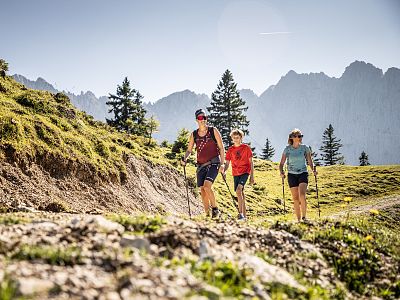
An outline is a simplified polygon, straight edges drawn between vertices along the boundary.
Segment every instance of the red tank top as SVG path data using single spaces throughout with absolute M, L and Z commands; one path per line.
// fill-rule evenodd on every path
M 197 135 L 196 133 L 195 141 L 197 153 L 197 163 L 199 164 L 203 164 L 218 156 L 219 156 L 219 152 L 218 147 L 215 141 L 212 139 L 211 134 L 211 130 L 214 130 L 214 128 L 209 126 L 206 135 L 202 137 L 200 137 L 198 133 L 198 128 L 196 131 Z

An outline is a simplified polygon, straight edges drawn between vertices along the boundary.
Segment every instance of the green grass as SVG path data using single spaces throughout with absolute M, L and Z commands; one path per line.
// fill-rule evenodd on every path
M 23 299 L 19 297 L 17 297 L 17 283 L 13 280 L 11 279 L 7 276 L 6 275 L 0 283 L 0 300 L 6 300 Z
M 10 77 L 0 78 L 0 109 L 0 159 L 5 157 L 7 153 L 13 152 L 22 157 L 27 157 L 31 160 L 39 160 L 50 157 L 64 161 L 76 162 L 89 168 L 106 178 L 116 178 L 120 180 L 126 175 L 126 169 L 124 159 L 124 154 L 131 154 L 142 157 L 155 163 L 164 164 L 171 164 L 164 156 L 169 150 L 155 146 L 146 146 L 148 139 L 119 132 L 102 122 L 94 121 L 92 117 L 74 108 L 65 95 L 59 93 L 55 95 L 49 92 L 26 89 L 23 85 L 16 82 Z
M 64 266 L 77 264 L 81 263 L 82 259 L 80 249 L 71 246 L 64 249 L 58 248 L 54 246 L 41 246 L 23 245 L 15 251 L 10 258 L 20 260 L 41 260 L 49 264 L 54 265 L 60 265 Z
M 22 217 L 10 215 L 6 215 L 2 216 L 0 214 L 0 225 L 6 225 L 23 224 L 31 222 L 29 220 L 29 219 Z
M 106 216 L 109 220 L 119 223 L 128 231 L 142 234 L 151 232 L 155 232 L 159 230 L 162 226 L 166 224 L 165 220 L 162 216 L 158 215 L 152 216 L 154 215 L 144 215 L 146 214 L 132 216 L 128 215 L 111 214 Z
M 306 241 L 316 244 L 320 247 L 325 258 L 335 270 L 341 281 L 345 282 L 349 290 L 364 295 L 373 295 L 391 299 L 400 297 L 400 281 L 396 278 L 400 265 L 400 239 L 398 235 L 399 227 L 392 229 L 388 228 L 373 215 L 368 216 L 362 216 L 352 217 L 347 221 L 334 221 L 326 220 L 312 224 L 280 222 L 276 222 L 272 228 L 286 230 Z M 389 267 L 383 257 L 390 257 L 392 262 Z M 390 283 L 380 280 L 381 277 L 389 279 Z
M 344 197 L 353 197 L 350 207 L 369 203 L 377 198 L 394 195 L 400 195 L 400 165 L 386 166 L 368 166 L 364 167 L 354 166 L 338 166 L 318 167 L 318 182 L 319 200 L 322 217 L 343 211 L 342 205 Z M 283 212 L 283 200 L 282 183 L 278 168 L 279 164 L 255 159 L 255 179 L 255 186 L 245 185 L 246 204 L 250 221 L 258 221 L 268 216 L 281 216 Z M 225 211 L 233 215 L 237 213 L 233 204 L 227 188 L 219 174 L 213 186 L 218 205 Z M 318 216 L 315 182 L 314 176 L 310 175 L 307 196 L 309 217 L 314 218 Z M 285 179 L 285 200 L 288 219 L 292 218 L 292 209 L 291 192 Z M 233 190 L 233 178 L 230 169 L 226 178 L 232 192 Z M 188 166 L 187 170 L 188 176 L 195 177 L 195 167 Z

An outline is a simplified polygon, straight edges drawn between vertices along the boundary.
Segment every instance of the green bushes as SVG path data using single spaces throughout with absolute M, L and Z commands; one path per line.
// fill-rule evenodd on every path
M 3 141 L 17 141 L 21 139 L 23 135 L 23 128 L 18 120 L 11 117 L 5 117 L 0 119 L 0 140 Z
M 155 232 L 159 230 L 167 222 L 160 216 L 154 216 L 140 215 L 136 216 L 122 215 L 108 215 L 107 218 L 124 226 L 127 231 L 142 233 Z
M 59 248 L 52 246 L 41 246 L 23 245 L 12 255 L 12 259 L 27 260 L 42 260 L 47 263 L 53 265 L 61 265 L 63 266 L 68 265 L 72 265 L 81 263 L 82 258 L 81 253 L 79 249 L 75 247 L 68 247 L 64 249 Z

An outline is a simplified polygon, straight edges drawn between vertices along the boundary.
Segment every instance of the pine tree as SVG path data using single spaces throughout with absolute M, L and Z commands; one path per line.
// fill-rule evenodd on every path
M 336 138 L 334 134 L 334 130 L 333 125 L 329 124 L 328 128 L 326 128 L 323 134 L 322 144 L 323 144 L 320 148 L 322 161 L 323 161 L 325 165 L 345 164 L 344 163 L 344 158 L 339 151 L 339 149 L 344 145 L 340 144 L 341 140 Z
M 319 166 L 321 166 L 321 162 L 319 158 L 318 159 L 318 155 L 317 152 L 313 151 L 311 145 L 310 147 L 311 155 L 314 165 Z
M 143 96 L 137 90 L 130 87 L 130 82 L 126 76 L 121 86 L 117 85 L 117 95 L 109 94 L 110 101 L 105 102 L 107 105 L 112 106 L 108 113 L 114 113 L 114 119 L 106 119 L 108 124 L 117 128 L 118 130 L 125 131 L 131 134 L 141 135 L 146 133 L 147 127 L 145 116 L 146 112 L 142 105 L 142 101 Z
M 178 158 L 179 159 L 183 158 L 185 152 L 187 148 L 190 136 L 190 132 L 187 129 L 183 128 L 179 131 L 177 138 L 172 145 L 171 150 L 172 151 L 168 153 L 167 152 L 166 157 L 170 159 L 174 159 Z M 188 162 L 194 162 L 193 158 L 189 158 Z
M 245 134 L 249 133 L 248 129 L 249 122 L 244 114 L 244 113 L 249 108 L 245 106 L 245 101 L 241 98 L 239 93 L 237 90 L 237 85 L 234 81 L 232 73 L 227 69 L 222 76 L 222 79 L 220 80 L 216 90 L 212 94 L 211 106 L 207 108 L 210 113 L 209 116 L 209 124 L 217 128 L 221 134 L 224 145 L 227 147 L 232 143 L 229 135 L 232 129 L 237 128 L 242 130 Z
M 364 152 L 366 151 L 362 151 L 362 152 L 359 158 L 360 166 L 365 166 L 370 165 L 368 158 L 368 155 Z
M 275 154 L 275 150 L 272 146 L 271 143 L 267 137 L 266 140 L 265 146 L 262 150 L 261 158 L 265 160 L 271 160 L 272 156 Z
M 8 69 L 8 64 L 4 59 L 0 59 L 0 75 L 1 77 L 5 77 L 6 76 L 6 72 L 10 69 Z
M 148 145 L 152 144 L 151 143 L 152 134 L 158 131 L 158 129 L 160 125 L 159 121 L 153 116 L 151 116 L 149 120 L 148 118 L 147 125 L 147 129 L 149 141 L 148 139 Z

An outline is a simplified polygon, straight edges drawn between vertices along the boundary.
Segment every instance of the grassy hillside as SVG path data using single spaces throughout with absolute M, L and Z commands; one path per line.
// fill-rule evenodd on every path
M 107 177 L 119 179 L 125 173 L 124 154 L 133 154 L 158 163 L 177 165 L 175 161 L 167 159 L 164 155 L 171 150 L 154 145 L 146 146 L 147 139 L 118 132 L 106 124 L 94 121 L 92 117 L 74 108 L 63 94 L 53 94 L 43 91 L 29 90 L 9 77 L 0 78 L 0 158 L 13 153 L 24 155 L 32 160 L 45 156 L 54 156 L 81 163 Z M 322 215 L 329 215 L 333 212 L 340 211 L 343 197 L 353 197 L 352 205 L 357 205 L 373 198 L 400 194 L 400 166 L 370 166 L 366 167 L 334 166 L 319 168 L 319 192 Z M 247 204 L 250 216 L 258 216 L 275 215 L 283 210 L 282 187 L 277 164 L 260 160 L 255 160 L 255 172 L 256 186 L 246 186 Z M 225 184 L 219 175 L 215 185 L 216 195 L 222 209 L 233 214 L 235 210 Z M 311 175 L 308 196 L 312 214 L 316 213 L 315 186 L 314 179 Z M 188 166 L 190 186 L 195 186 L 195 166 Z M 288 212 L 291 207 L 289 189 L 285 181 L 285 196 Z M 228 182 L 231 188 L 233 184 L 232 177 L 228 174 Z
M 321 211 L 321 216 L 328 216 L 336 212 L 343 210 L 344 198 L 351 197 L 350 207 L 368 203 L 372 199 L 393 195 L 400 195 L 400 165 L 392 166 L 368 166 L 364 167 L 352 166 L 338 166 L 322 167 L 318 168 L 318 178 L 319 200 Z M 277 163 L 268 162 L 260 160 L 255 160 L 255 179 L 256 183 L 254 186 L 246 185 L 245 190 L 247 201 L 247 206 L 250 217 L 273 215 L 283 212 L 283 202 L 282 183 L 279 173 Z M 214 186 L 220 207 L 233 215 L 235 210 L 227 188 L 220 175 L 218 177 Z M 309 187 L 307 195 L 311 217 L 317 216 L 317 205 L 315 183 L 314 176 L 309 176 Z M 286 208 L 290 213 L 292 207 L 291 196 L 289 188 L 285 178 L 285 190 Z M 228 183 L 233 191 L 233 179 L 229 172 L 227 178 Z M 196 169 L 192 167 L 189 172 L 193 177 Z
M 78 279 L 60 284 L 56 282 L 49 290 L 49 294 L 71 296 L 76 289 L 73 282 L 85 282 L 89 286 L 80 285 L 79 294 L 94 290 L 89 287 L 90 278 L 97 278 L 96 270 L 111 281 L 92 286 L 102 295 L 105 291 L 120 293 L 124 290 L 142 296 L 157 292 L 180 291 L 183 297 L 202 295 L 214 299 L 224 296 L 245 299 L 263 288 L 274 299 L 345 299 L 347 291 L 358 298 L 377 296 L 387 299 L 400 298 L 400 241 L 398 233 L 400 229 L 400 205 L 391 205 L 384 209 L 360 214 L 347 214 L 361 205 L 374 204 L 380 197 L 391 196 L 397 201 L 400 194 L 400 166 L 370 166 L 366 167 L 336 166 L 319 168 L 318 183 L 322 219 L 308 223 L 292 222 L 290 192 L 285 180 L 285 194 L 287 213 L 283 212 L 282 186 L 277 164 L 255 159 L 255 185 L 246 187 L 249 224 L 259 226 L 238 225 L 225 214 L 220 223 L 207 221 L 198 216 L 195 222 L 148 216 L 107 215 L 109 219 L 122 225 L 118 227 L 101 219 L 91 219 L 87 216 L 58 215 L 42 213 L 28 214 L 0 214 L 0 232 L 5 238 L 0 241 L 0 275 L 4 278 L 0 285 L 0 299 L 11 299 L 20 293 L 16 277 L 24 278 L 29 272 L 14 272 L 26 268 L 37 278 L 45 274 L 56 277 L 52 266 L 57 266 L 60 273 L 66 271 L 65 266 L 87 269 L 89 280 Z M 82 164 L 107 178 L 121 178 L 125 171 L 124 154 L 133 154 L 160 164 L 177 165 L 178 162 L 165 158 L 169 148 L 161 148 L 155 145 L 147 146 L 144 138 L 123 134 L 75 109 L 64 95 L 30 90 L 7 77 L 0 79 L 0 160 L 15 157 L 15 162 L 22 163 L 19 159 L 38 161 L 43 157 L 52 156 Z M 300 288 L 273 282 L 262 282 L 249 267 L 239 261 L 243 249 L 267 263 L 286 270 L 304 287 Z M 222 179 L 219 175 L 214 187 L 219 205 L 224 212 L 236 216 L 236 210 Z M 311 175 L 308 194 L 310 217 L 317 220 L 317 205 L 314 179 Z M 212 259 L 198 259 L 200 239 L 206 239 Z M 146 252 L 127 245 L 142 242 L 146 239 L 156 246 Z M 192 164 L 188 169 L 190 185 L 195 185 L 195 168 Z M 235 254 L 233 260 L 224 259 L 224 255 L 231 252 Z M 47 219 L 57 223 L 52 225 L 40 223 Z M 233 180 L 229 172 L 228 183 L 232 190 Z M 21 243 L 24 237 L 29 237 L 29 243 Z M 138 274 L 147 280 L 137 282 Z M 149 284 L 164 289 L 149 288 Z M 136 235 L 139 240 L 134 240 L 130 235 Z M 74 271 L 67 276 L 76 276 Z M 184 281 L 191 277 L 190 284 Z M 143 283 L 143 290 L 137 289 Z M 326 218 L 335 215 L 335 219 Z
M 137 155 L 159 163 L 169 163 L 163 157 L 163 152 L 146 146 L 147 139 L 118 132 L 103 123 L 94 121 L 92 117 L 74 108 L 67 97 L 60 93 L 55 95 L 45 91 L 39 91 L 27 89 L 22 85 L 16 82 L 10 77 L 0 78 L 0 159 L 10 152 L 25 155 L 34 161 L 38 156 L 53 156 L 79 162 L 106 176 L 118 177 L 125 172 L 125 166 L 123 160 L 123 153 Z

